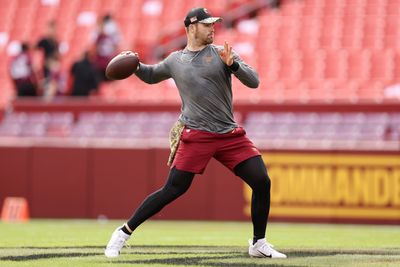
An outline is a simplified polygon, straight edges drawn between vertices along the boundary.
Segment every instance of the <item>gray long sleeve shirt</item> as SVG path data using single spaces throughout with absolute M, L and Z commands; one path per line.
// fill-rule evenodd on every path
M 143 81 L 150 84 L 156 83 L 172 77 L 179 91 L 182 102 L 180 121 L 182 122 L 189 128 L 216 133 L 225 133 L 237 127 L 236 123 L 233 116 L 232 97 L 232 86 L 231 75 L 232 73 L 245 85 L 251 88 L 257 88 L 259 84 L 258 73 L 248 65 L 234 52 L 234 61 L 238 63 L 239 67 L 236 71 L 232 71 L 221 59 L 219 55 L 219 51 L 223 50 L 223 46 L 217 46 L 211 44 L 199 51 L 193 52 L 186 49 L 174 52 L 158 64 L 152 65 L 147 65 L 140 62 L 140 67 L 135 74 Z

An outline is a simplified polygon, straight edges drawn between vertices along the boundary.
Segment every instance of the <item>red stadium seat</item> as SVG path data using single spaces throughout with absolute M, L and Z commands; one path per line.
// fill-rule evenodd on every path
M 298 22 L 298 19 L 289 17 L 282 17 L 281 20 L 279 29 L 279 33 L 277 39 L 279 49 L 290 51 L 294 49 L 297 49 L 299 45 L 299 41 L 301 30 L 301 26 Z
M 311 80 L 306 83 L 307 89 L 307 93 L 309 100 L 314 102 L 329 103 L 333 101 L 335 92 L 334 91 L 333 84 L 331 81 L 319 80 Z
M 393 71 L 395 62 L 394 61 L 395 52 L 391 49 L 388 49 L 384 50 L 375 50 L 371 55 L 371 66 L 370 79 L 374 81 L 374 80 L 381 81 L 391 81 L 394 79 L 394 75 Z
M 358 92 L 360 81 L 358 80 L 345 80 L 343 81 L 337 81 L 337 82 L 333 84 L 333 100 L 348 102 L 357 102 L 359 97 Z
M 368 80 L 370 76 L 371 58 L 371 52 L 368 50 L 350 50 L 349 53 L 347 63 L 347 78 L 351 80 L 355 79 L 358 80 Z
M 381 49 L 384 47 L 384 33 L 385 25 L 384 20 L 382 17 L 378 16 L 371 16 L 371 18 L 369 17 L 364 18 L 363 37 L 363 44 L 362 44 L 364 48 Z
M 386 8 L 385 10 L 386 4 L 381 1 L 377 0 L 379 1 L 369 2 L 365 5 L 364 14 L 367 16 L 377 16 L 381 17 L 385 15 L 386 13 Z
M 225 1 L 206 0 L 203 6 L 207 7 L 213 15 L 218 16 L 220 16 L 227 10 L 229 3 Z
M 394 71 L 393 75 L 394 79 L 394 82 L 399 83 L 400 83 L 400 51 L 396 51 L 394 58 Z
M 343 49 L 339 49 L 341 50 L 325 50 L 324 78 L 326 79 L 343 80 L 346 78 L 347 66 L 348 51 Z
M 101 16 L 106 14 L 108 13 L 114 16 L 114 18 L 117 14 L 119 10 L 125 8 L 122 6 L 122 0 L 102 0 L 98 9 L 100 13 L 99 15 Z
M 281 19 L 280 17 L 275 15 L 270 17 L 265 16 L 267 15 L 262 15 L 260 18 L 260 26 L 258 36 L 258 44 L 257 42 L 258 49 L 265 49 L 269 50 L 273 49 L 277 49 L 279 48 L 279 44 L 278 40 L 280 23 Z M 269 20 L 264 20 L 264 18 L 266 18 Z
M 358 98 L 363 101 L 379 102 L 383 99 L 383 95 L 384 83 L 378 80 L 375 80 L 371 81 L 366 81 L 360 84 L 360 86 L 358 92 Z
M 78 7 L 78 12 L 81 11 L 98 11 L 100 7 L 100 2 L 102 1 L 94 0 L 83 0 L 85 1 L 80 1 L 80 3 Z
M 347 49 L 361 49 L 362 47 L 362 42 L 363 32 L 362 25 L 363 27 L 362 21 L 363 23 L 362 17 L 354 16 L 352 15 L 348 17 L 344 17 L 343 24 L 344 25 L 341 40 L 341 47 Z
M 280 53 L 279 66 L 279 72 L 278 76 L 286 80 L 291 80 L 296 81 L 301 79 L 301 70 L 302 66 L 301 59 L 301 52 L 299 51 L 294 50 L 290 53 L 285 53 L 284 51 Z
M 16 1 L 10 1 L 10 3 L 6 5 L 1 6 L 0 9 L 0 31 L 5 32 L 9 32 L 11 29 L 13 22 L 14 17 L 16 12 L 17 6 Z
M 319 39 L 319 46 L 324 49 L 337 49 L 341 46 L 340 39 L 344 26 L 343 23 L 339 16 L 325 16 L 322 21 L 321 35 Z M 325 30 L 328 29 L 330 30 Z
M 265 53 L 262 53 L 259 58 L 258 67 L 258 71 L 263 80 L 268 81 L 266 82 L 274 81 L 278 80 L 280 78 L 279 74 L 280 64 L 280 54 L 278 50 L 270 50 Z
M 302 79 L 308 80 L 311 79 L 321 79 L 324 77 L 325 59 L 325 54 L 324 50 L 318 50 L 316 51 L 303 51 L 301 61 L 302 61 L 301 74 Z
M 300 18 L 302 15 L 304 7 L 305 8 L 304 4 L 298 1 L 294 1 L 294 2 L 287 5 L 282 5 L 281 8 L 281 12 L 282 16 L 296 18 Z
M 399 16 L 400 14 L 400 8 L 399 3 L 395 0 L 389 0 L 386 6 L 386 15 L 390 15 Z
M 303 17 L 301 21 L 299 22 L 301 25 L 300 35 L 299 40 L 299 48 L 302 49 L 309 49 L 311 50 L 320 48 L 320 39 L 322 28 L 322 23 L 319 17 Z
M 323 9 L 324 15 L 325 16 L 336 16 L 342 14 L 344 10 L 346 5 L 346 1 L 344 0 L 333 0 L 329 1 L 325 1 L 324 10 Z
M 283 82 L 280 81 L 277 81 L 273 82 L 263 83 L 263 87 L 259 88 L 261 99 L 267 101 L 271 101 L 280 102 L 284 101 L 284 94 L 285 86 Z
M 324 8 L 325 4 L 325 1 L 315 0 L 307 0 L 309 1 L 304 1 L 304 6 L 302 14 L 306 17 L 319 17 L 323 15 Z

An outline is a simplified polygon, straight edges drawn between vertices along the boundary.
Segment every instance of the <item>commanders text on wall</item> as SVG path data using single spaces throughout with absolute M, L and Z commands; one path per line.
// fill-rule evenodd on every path
M 395 155 L 333 154 L 272 153 L 267 153 L 262 156 L 267 164 L 272 183 L 271 206 L 271 216 L 290 218 L 313 218 L 317 219 L 330 218 L 336 219 L 381 220 L 400 220 L 400 156 Z M 245 196 L 246 202 L 245 213 L 250 214 L 250 205 L 251 194 L 249 188 L 245 187 Z

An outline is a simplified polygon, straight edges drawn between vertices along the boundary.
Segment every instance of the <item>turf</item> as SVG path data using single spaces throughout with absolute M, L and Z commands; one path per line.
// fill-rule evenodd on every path
M 129 242 L 130 247 L 124 248 L 119 258 L 110 260 L 103 256 L 104 247 L 115 227 L 121 224 L 121 221 L 69 220 L 33 220 L 29 223 L 18 224 L 0 223 L 0 267 L 33 266 L 47 267 L 54 266 L 213 266 L 341 266 L 400 266 L 400 226 L 377 226 L 310 224 L 292 224 L 270 223 L 268 227 L 268 239 L 280 250 L 288 254 L 289 258 L 284 260 L 270 259 L 252 259 L 247 256 L 247 240 L 251 234 L 251 224 L 247 222 L 212 222 L 150 221 L 141 226 Z

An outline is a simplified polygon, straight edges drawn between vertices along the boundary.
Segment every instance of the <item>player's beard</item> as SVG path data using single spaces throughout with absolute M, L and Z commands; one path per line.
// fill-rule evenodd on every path
M 206 41 L 206 43 L 209 44 L 213 43 L 214 37 L 214 35 L 215 34 L 211 33 L 207 36 Z
M 214 38 L 214 34 L 212 33 L 207 34 L 206 36 L 202 36 L 202 35 L 198 33 L 200 32 L 196 32 L 194 36 L 197 41 L 198 39 L 198 43 L 200 43 L 202 45 L 207 45 L 213 43 Z

